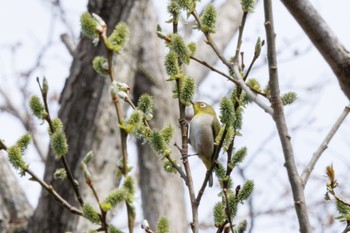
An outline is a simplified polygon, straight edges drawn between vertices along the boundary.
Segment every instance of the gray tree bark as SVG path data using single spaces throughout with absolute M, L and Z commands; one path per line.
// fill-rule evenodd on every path
M 91 66 L 91 62 L 95 56 L 105 55 L 105 51 L 101 45 L 94 47 L 89 39 L 81 38 L 71 69 L 71 73 L 66 83 L 62 96 L 59 116 L 64 124 L 70 149 L 67 159 L 74 176 L 78 180 L 86 202 L 94 204 L 90 191 L 86 189 L 79 166 L 82 157 L 90 150 L 94 150 L 95 158 L 91 169 L 95 186 L 101 198 L 118 185 L 115 179 L 116 163 L 120 157 L 120 136 L 115 112 L 108 89 L 110 81 L 96 75 Z M 109 26 L 109 32 L 119 21 L 125 21 L 129 24 L 131 31 L 131 40 L 123 56 L 116 59 L 117 65 L 117 78 L 121 81 L 128 83 L 131 87 L 135 86 L 135 94 L 139 95 L 141 90 L 147 90 L 157 97 L 161 97 L 164 102 L 170 101 L 171 97 L 164 85 L 164 73 L 160 65 L 160 42 L 155 39 L 156 20 L 153 16 L 155 14 L 150 0 L 129 1 L 97 0 L 90 0 L 88 6 L 89 11 L 96 13 L 102 17 Z M 155 225 L 159 216 L 163 215 L 169 217 L 173 232 L 185 232 L 186 225 L 182 187 L 179 177 L 172 177 L 164 173 L 158 158 L 148 148 L 139 151 L 142 158 L 150 158 L 145 162 L 140 159 L 141 172 L 148 171 L 143 173 L 141 185 L 145 217 L 150 221 L 151 226 Z M 86 221 L 73 216 L 43 190 L 37 208 L 30 224 L 30 232 L 60 232 L 71 231 L 82 232 L 88 225 Z M 68 182 L 58 182 L 52 179 L 53 172 L 62 166 L 51 153 L 46 161 L 45 180 L 55 188 L 70 203 L 78 206 L 74 193 Z M 159 104 L 159 108 L 164 107 L 155 117 L 154 125 L 161 125 L 176 113 L 170 104 Z M 150 196 L 155 198 L 151 200 L 144 198 Z M 152 166 L 148 166 L 148 162 L 152 160 Z M 147 178 L 147 172 L 153 176 Z M 149 189 L 143 187 L 153 187 Z
M 27 227 L 28 221 L 33 212 L 33 210 L 26 197 L 22 189 L 19 185 L 16 178 L 12 172 L 9 165 L 7 161 L 7 157 L 2 153 L 0 153 L 0 204 L 1 208 L 0 215 L 0 232 L 17 233 L 24 232 Z

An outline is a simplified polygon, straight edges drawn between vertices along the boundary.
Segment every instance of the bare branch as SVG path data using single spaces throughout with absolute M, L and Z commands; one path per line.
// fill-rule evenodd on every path
M 71 55 L 74 56 L 76 51 L 77 45 L 73 38 L 68 35 L 68 34 L 65 33 L 60 36 L 61 40 L 64 44 Z
M 279 82 L 278 78 L 277 63 L 275 40 L 275 36 L 273 19 L 272 4 L 271 0 L 264 0 L 265 24 L 267 42 L 269 71 L 269 81 L 271 92 L 271 101 L 273 110 L 273 116 L 278 132 L 282 146 L 289 180 L 292 190 L 295 208 L 299 222 L 300 232 L 307 233 L 312 232 L 306 205 L 303 186 L 296 167 L 293 149 L 284 114 L 283 106 L 280 95 Z
M 316 47 L 330 66 L 337 77 L 341 87 L 346 96 L 350 99 L 350 54 L 345 48 L 334 33 L 329 26 L 311 4 L 308 0 L 281 0 L 289 11 L 294 17 Z
M 350 105 L 349 105 L 345 107 L 343 111 L 334 124 L 329 132 L 324 139 L 321 144 L 315 152 L 307 165 L 303 171 L 301 175 L 301 179 L 304 186 L 305 187 L 309 177 L 315 165 L 322 154 L 327 148 L 329 143 L 349 113 L 350 109 Z

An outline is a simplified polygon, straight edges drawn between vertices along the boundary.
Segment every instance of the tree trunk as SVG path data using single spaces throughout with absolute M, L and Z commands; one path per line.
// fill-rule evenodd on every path
M 33 210 L 28 201 L 25 195 L 16 178 L 12 172 L 6 158 L 8 158 L 2 153 L 0 153 L 0 204 L 1 208 L 0 213 L 0 232 L 4 232 L 15 233 L 25 232 L 29 219 L 33 212 Z
M 102 45 L 94 47 L 89 39 L 82 38 L 78 46 L 76 54 L 72 64 L 70 76 L 67 81 L 61 99 L 61 107 L 58 115 L 64 124 L 70 150 L 67 159 L 74 176 L 79 182 L 85 202 L 95 204 L 91 191 L 86 188 L 79 165 L 82 159 L 88 151 L 93 150 L 95 155 L 90 169 L 93 175 L 94 184 L 102 200 L 108 192 L 117 186 L 117 181 L 115 180 L 116 164 L 120 157 L 120 135 L 115 112 L 109 92 L 109 79 L 98 77 L 90 64 L 95 56 L 105 55 L 105 50 Z M 130 25 L 131 35 L 128 48 L 123 52 L 122 57 L 117 57 L 117 80 L 128 83 L 131 87 L 135 84 L 140 89 L 149 90 L 150 93 L 159 96 L 164 86 L 162 68 L 160 68 L 160 42 L 154 38 L 156 25 L 153 8 L 150 0 L 142 0 L 136 1 L 90 0 L 88 6 L 89 12 L 94 12 L 101 16 L 109 27 L 109 32 L 119 21 L 125 21 Z M 182 188 L 179 177 L 173 178 L 163 172 L 157 156 L 151 153 L 148 148 L 139 153 L 144 158 L 148 157 L 156 160 L 150 168 L 149 174 L 156 176 L 147 178 L 147 173 L 142 174 L 147 181 L 142 180 L 141 184 L 152 185 L 153 189 L 143 196 L 157 196 L 156 203 L 143 203 L 145 216 L 153 226 L 160 215 L 168 216 L 174 227 L 174 232 L 183 232 L 186 225 L 184 214 L 184 205 Z M 38 206 L 30 224 L 30 232 L 38 233 L 42 232 L 61 233 L 67 231 L 82 232 L 88 228 L 88 222 L 73 215 L 56 202 L 46 191 L 42 191 Z M 61 162 L 56 160 L 50 151 L 46 164 L 45 180 L 50 184 L 71 204 L 78 207 L 78 202 L 68 181 L 60 182 L 53 180 L 52 175 L 56 169 L 62 167 Z M 164 119 L 168 119 L 175 114 L 168 104 L 168 110 L 159 111 L 165 118 L 155 115 L 155 125 L 160 124 Z M 152 78 L 157 77 L 158 83 L 141 74 L 147 73 L 151 68 Z M 143 67 L 142 72 L 139 71 L 140 65 L 145 61 L 157 63 Z M 161 94 L 166 103 L 171 97 L 170 92 Z M 160 195 L 164 192 L 181 194 L 176 196 Z M 141 161 L 140 166 L 148 166 Z M 172 184 L 167 184 L 167 180 L 171 180 Z M 144 202 L 150 200 L 143 198 Z M 173 212 L 177 214 L 175 219 Z M 158 177 L 162 178 L 154 181 Z M 154 209 L 154 205 L 159 207 Z M 152 210 L 147 210 L 152 206 Z M 143 80 L 139 79 L 143 76 Z

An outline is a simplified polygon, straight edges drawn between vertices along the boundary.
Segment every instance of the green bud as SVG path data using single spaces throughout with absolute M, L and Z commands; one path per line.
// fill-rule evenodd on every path
M 192 42 L 188 44 L 188 48 L 190 51 L 190 56 L 193 56 L 195 53 L 197 49 L 196 43 L 194 42 Z
M 67 177 L 67 171 L 63 168 L 58 168 L 60 169 L 56 169 L 56 171 L 55 171 L 53 176 L 55 180 L 65 180 Z
M 146 93 L 141 95 L 138 101 L 137 108 L 143 112 L 143 113 L 148 114 L 152 114 L 153 110 L 153 97 L 150 95 Z
M 119 23 L 118 23 L 112 33 L 109 37 L 108 39 L 110 47 L 113 51 L 119 53 L 119 50 L 124 46 L 127 39 L 129 35 L 129 29 L 126 23 L 122 22 L 121 22 Z
M 247 86 L 251 88 L 250 89 L 254 90 L 258 92 L 262 92 L 261 91 L 260 83 L 255 79 L 249 79 L 247 82 Z
M 254 189 L 254 182 L 251 180 L 247 180 L 246 182 L 240 190 L 237 196 L 237 197 L 241 202 L 248 199 L 252 193 Z
M 260 37 L 258 37 L 255 47 L 254 56 L 256 58 L 260 56 L 262 46 L 264 45 L 264 41 L 263 40 L 262 42 Z
M 86 203 L 83 206 L 83 217 L 84 217 L 90 221 L 91 222 L 95 224 L 100 224 L 100 218 L 98 213 L 97 212 L 90 204 Z
M 51 135 L 51 147 L 56 156 L 57 159 L 61 158 L 61 157 L 66 155 L 68 152 L 68 146 L 66 137 L 63 131 L 57 131 Z
M 248 223 L 247 224 L 247 220 L 243 219 L 245 220 L 243 220 L 238 224 L 237 229 L 238 232 L 236 233 L 244 233 L 246 231 Z
M 19 146 L 15 145 L 16 146 L 9 147 L 7 150 L 9 158 L 9 160 L 12 165 L 16 170 L 20 170 L 21 177 L 22 176 L 26 175 L 25 174 L 24 172 L 28 167 L 27 163 L 26 165 L 23 159 L 22 152 L 21 148 Z
M 220 106 L 220 110 L 221 114 L 220 115 L 220 119 L 223 124 L 226 124 L 230 126 L 234 123 L 235 119 L 235 115 L 234 106 L 232 102 L 229 98 L 225 97 L 224 97 L 221 102 Z
M 81 168 L 82 168 L 85 180 L 88 185 L 91 185 L 92 183 L 92 177 L 90 171 L 89 171 L 87 166 L 83 161 L 81 164 Z
M 231 166 L 234 167 L 240 163 L 244 160 L 247 154 L 247 148 L 245 147 L 243 147 L 237 151 L 232 158 L 231 162 Z
M 108 66 L 108 60 L 105 58 L 101 56 L 96 56 L 98 57 L 95 57 L 92 63 L 94 69 L 99 75 L 103 76 L 107 76 L 109 75 Z
M 157 233 L 170 233 L 169 224 L 168 219 L 165 217 L 161 217 L 158 219 L 157 228 Z
M 297 94 L 294 92 L 289 92 L 285 94 L 281 97 L 281 98 L 283 105 L 288 105 L 294 103 L 294 102 L 297 98 Z
M 36 117 L 40 119 L 44 119 L 45 114 L 45 110 L 44 106 L 40 100 L 39 97 L 35 96 L 32 96 L 29 101 L 29 107 L 31 111 Z
M 208 33 L 215 33 L 216 15 L 216 10 L 213 4 L 208 4 L 205 8 L 201 17 L 200 18 L 202 25 L 202 31 Z
M 177 75 L 180 71 L 180 69 L 178 63 L 178 58 L 175 52 L 171 51 L 166 55 L 164 64 L 165 66 L 166 71 L 169 76 L 173 76 Z
M 49 87 L 48 84 L 47 80 L 44 76 L 43 80 L 43 84 L 42 91 L 43 95 L 47 95 Z
M 225 206 L 220 202 L 218 202 L 214 207 L 214 225 L 218 228 L 223 226 L 226 220 Z
M 241 3 L 243 12 L 249 13 L 253 13 L 254 12 L 255 0 L 241 0 Z
M 168 160 L 165 160 L 163 164 L 163 169 L 168 173 L 172 173 L 176 174 L 177 172 L 177 170 L 173 167 L 172 163 Z M 175 163 L 176 163 L 176 161 L 172 161 Z
M 94 39 L 99 37 L 99 34 L 97 30 L 98 25 L 96 20 L 87 12 L 85 12 L 81 15 L 80 19 L 81 27 L 83 34 L 90 38 L 90 39 Z
M 130 176 L 126 176 L 128 177 L 125 177 L 125 180 L 123 184 L 123 188 L 131 195 L 133 196 L 135 193 L 135 183 L 134 179 Z
M 186 76 L 182 81 L 181 89 L 180 94 L 180 99 L 181 103 L 187 106 L 189 106 L 192 104 L 190 103 L 194 96 L 196 91 L 196 84 L 195 80 L 191 77 L 190 76 Z
M 162 129 L 160 133 L 164 140 L 167 145 L 169 144 L 173 137 L 174 131 L 175 131 L 174 126 L 170 123 L 168 124 L 167 125 L 167 126 Z
M 94 153 L 93 155 L 93 151 L 89 151 L 84 157 L 82 162 L 86 164 L 87 166 L 91 161 L 92 160 Z
M 191 52 L 190 51 L 186 45 L 183 38 L 180 35 L 176 34 L 172 34 L 171 37 L 171 41 L 169 45 L 170 49 L 176 53 L 181 62 L 186 63 L 184 64 L 189 64 L 190 60 L 190 56 L 189 58 Z

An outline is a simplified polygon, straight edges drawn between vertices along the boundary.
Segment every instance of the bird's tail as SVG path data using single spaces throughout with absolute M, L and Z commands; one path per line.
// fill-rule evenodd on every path
M 211 173 L 209 178 L 209 182 L 208 183 L 209 187 L 212 187 L 213 185 L 213 173 Z

